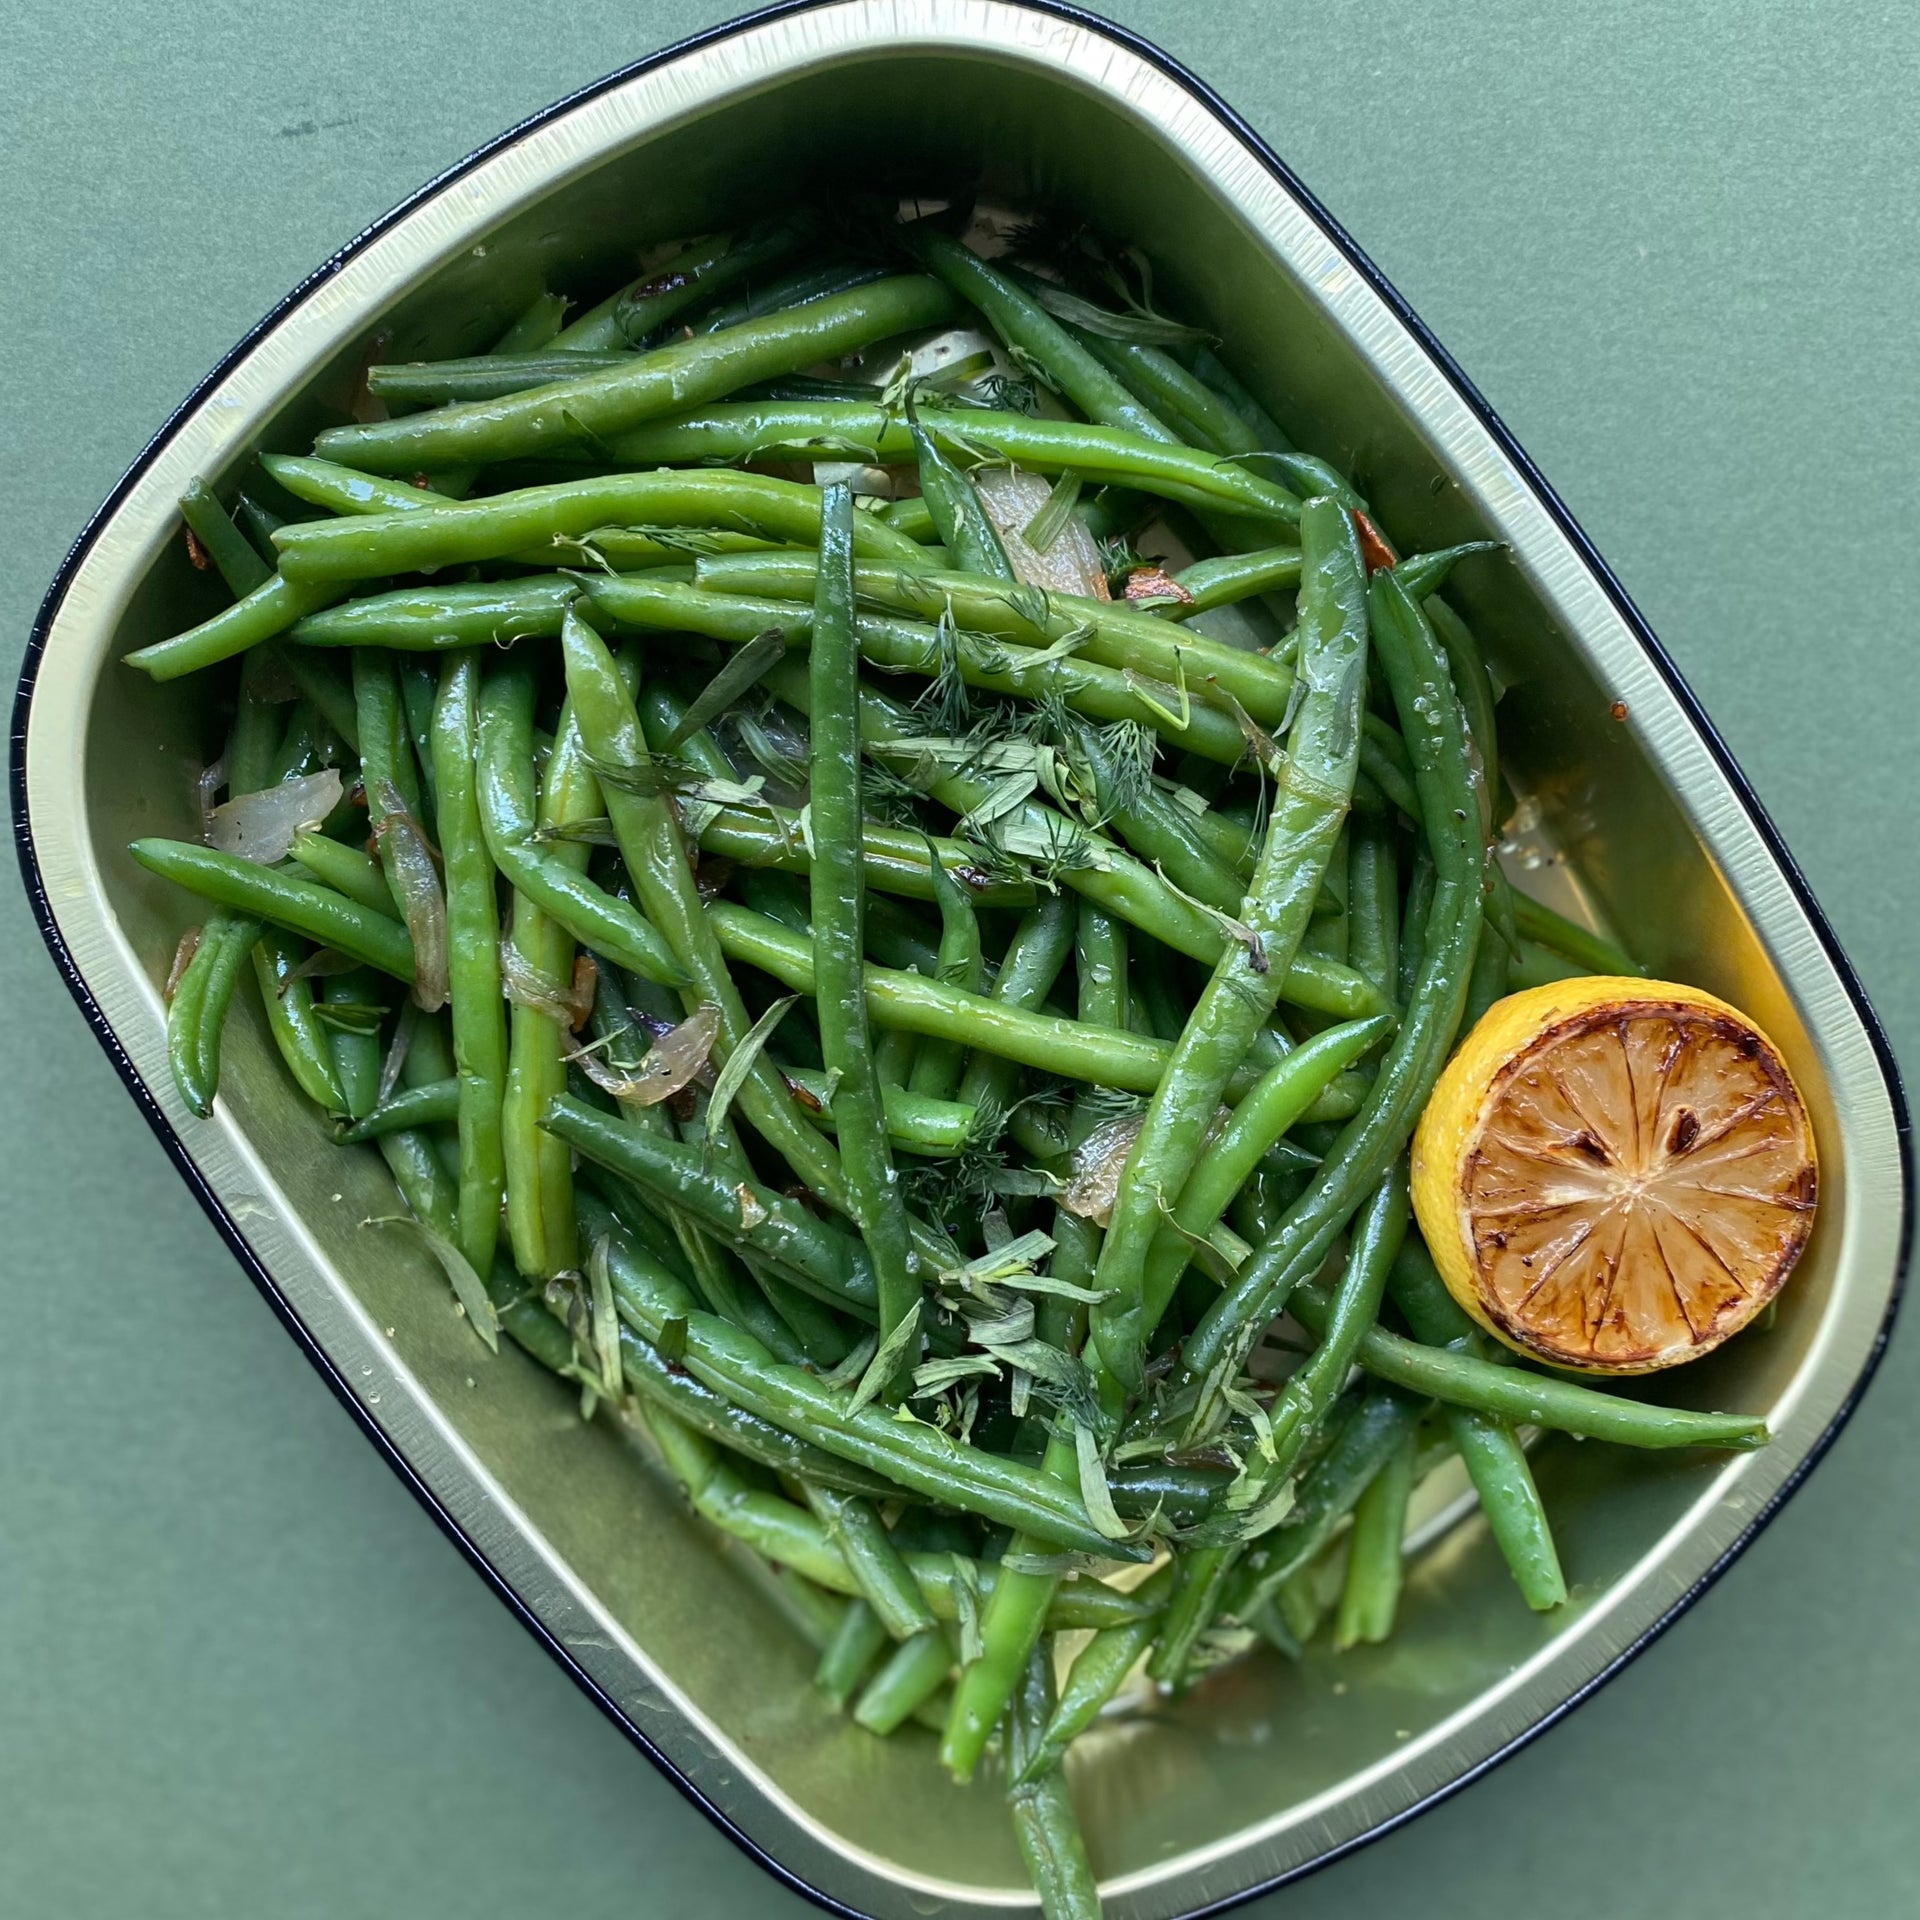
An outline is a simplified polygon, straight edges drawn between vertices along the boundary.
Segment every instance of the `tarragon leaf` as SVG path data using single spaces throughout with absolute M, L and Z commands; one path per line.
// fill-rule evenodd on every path
M 1074 1437 L 1081 1497 L 1094 1526 L 1104 1537 L 1115 1540 L 1127 1539 L 1129 1531 L 1115 1509 L 1095 1436 L 1090 1424 L 1075 1420 Z
M 876 1399 L 891 1379 L 905 1355 L 916 1348 L 920 1333 L 921 1304 L 917 1301 L 911 1310 L 879 1344 L 854 1390 L 847 1411 L 850 1415 Z
M 372 1217 L 361 1224 L 369 1226 L 403 1226 L 418 1234 L 441 1266 L 457 1300 L 478 1337 L 492 1352 L 499 1352 L 499 1325 L 497 1313 L 482 1279 L 455 1243 L 411 1214 Z
M 731 1103 L 745 1082 L 766 1043 L 799 996 L 790 995 L 777 1000 L 763 1013 L 729 1056 L 719 1071 L 710 1097 L 706 1122 L 706 1145 L 710 1147 L 713 1137 L 722 1130 Z

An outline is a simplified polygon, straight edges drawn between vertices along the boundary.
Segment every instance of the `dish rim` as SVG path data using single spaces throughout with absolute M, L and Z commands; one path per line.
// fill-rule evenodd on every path
M 1488 1754 L 1397 1812 L 1250 1887 L 1182 1912 L 1185 1920 L 1226 1912 L 1346 1858 L 1477 1781 L 1588 1700 L 1693 1606 L 1750 1546 L 1825 1457 L 1877 1374 L 1904 1297 L 1913 1247 L 1913 1142 L 1902 1076 L 1879 1017 L 1805 877 L 1727 745 L 1630 596 L 1559 496 L 1479 390 L 1382 271 L 1254 128 L 1208 84 L 1142 34 L 1064 0 L 1001 0 L 1099 36 L 1149 65 L 1193 97 L 1289 195 L 1411 336 L 1515 470 L 1607 599 L 1698 737 L 1785 884 L 1861 1027 L 1888 1101 L 1899 1170 L 1899 1229 L 1891 1288 L 1873 1343 L 1835 1414 L 1776 1489 L 1708 1568 L 1601 1669 Z M 48 638 L 73 578 L 131 491 L 200 406 L 277 326 L 376 240 L 528 134 L 657 69 L 771 23 L 844 4 L 844 0 L 777 0 L 629 62 L 523 118 L 434 176 L 338 248 L 253 324 L 168 415 L 91 516 L 62 559 L 29 631 L 13 706 L 9 748 L 9 795 L 17 856 L 30 906 L 50 955 L 98 1042 L 195 1198 L 289 1334 L 401 1480 L 491 1588 L 569 1676 L 696 1808 L 766 1871 L 799 1895 L 830 1912 L 864 1920 L 863 1913 L 792 1871 L 710 1796 L 631 1718 L 509 1584 L 378 1422 L 295 1312 L 143 1081 L 62 936 L 41 872 L 29 810 L 26 756 L 29 712 Z

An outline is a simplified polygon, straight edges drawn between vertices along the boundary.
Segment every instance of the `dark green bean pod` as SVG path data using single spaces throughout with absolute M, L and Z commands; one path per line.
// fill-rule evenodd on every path
M 822 541 L 810 660 L 811 718 L 811 799 L 814 853 L 810 877 L 818 1015 L 825 1068 L 839 1077 L 835 1092 L 836 1123 L 851 1212 L 872 1258 L 883 1342 L 920 1310 L 921 1285 L 913 1270 L 911 1236 L 892 1165 L 870 1040 L 863 982 L 866 903 L 862 864 L 862 760 L 859 747 L 857 656 L 852 617 L 852 500 L 844 488 L 829 488 L 821 508 Z M 917 1355 L 917 1342 L 900 1353 L 886 1388 L 889 1398 L 901 1397 Z
M 1175 1206 L 1202 1143 L 1196 1120 L 1212 1115 L 1274 1006 L 1306 924 L 1349 803 L 1357 756 L 1368 652 L 1363 569 L 1350 516 L 1334 501 L 1316 500 L 1303 511 L 1302 678 L 1306 688 L 1279 768 L 1260 864 L 1241 910 L 1251 938 L 1223 953 L 1156 1089 L 1123 1179 L 1095 1281 L 1105 1296 L 1090 1321 L 1102 1365 L 1129 1392 L 1140 1386 L 1147 1334 L 1144 1273 L 1163 1207 Z
M 1527 1457 L 1511 1424 L 1462 1406 L 1443 1407 L 1448 1431 L 1480 1498 L 1482 1510 L 1529 1608 L 1546 1612 L 1566 1600 L 1566 1588 L 1551 1530 Z M 1395 1260 L 1387 1284 L 1414 1337 L 1428 1346 L 1450 1347 L 1477 1359 L 1499 1356 L 1448 1293 L 1418 1236 L 1410 1236 Z
M 608 438 L 662 412 L 715 398 L 756 381 L 796 371 L 899 333 L 940 325 L 955 312 L 952 296 L 936 283 L 919 276 L 903 276 L 860 287 L 717 333 L 682 341 L 636 355 L 630 365 L 596 369 L 554 385 L 489 401 L 460 403 L 399 419 L 328 429 L 315 442 L 321 456 L 376 473 L 405 474 L 459 464 L 487 464 Z

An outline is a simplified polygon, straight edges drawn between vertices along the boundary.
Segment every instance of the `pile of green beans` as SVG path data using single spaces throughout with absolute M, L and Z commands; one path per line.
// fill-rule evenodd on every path
M 1757 1446 L 1764 1426 L 1570 1384 L 1491 1350 L 1448 1295 L 1407 1216 L 1407 1139 L 1459 1035 L 1512 981 L 1639 967 L 1605 937 L 1511 891 L 1489 847 L 1500 782 L 1494 683 L 1447 588 L 1454 569 L 1495 565 L 1482 541 L 1392 560 L 1348 478 L 1290 443 L 1217 356 L 1057 319 L 1045 283 L 1087 263 L 995 260 L 939 218 L 853 227 L 807 210 L 699 240 L 573 320 L 555 291 L 463 354 L 369 373 L 396 417 L 330 425 L 310 452 L 263 455 L 238 518 L 200 481 L 181 502 L 196 565 L 217 569 L 233 601 L 130 664 L 207 685 L 206 831 L 135 842 L 133 858 L 202 904 L 167 980 L 168 1053 L 181 1104 L 211 1114 L 236 1006 L 343 1151 L 378 1150 L 477 1338 L 507 1338 L 599 1414 L 639 1430 L 697 1514 L 750 1549 L 818 1650 L 821 1700 L 876 1736 L 930 1725 L 957 1780 L 998 1747 L 1015 1832 L 1050 1917 L 1099 1911 L 1062 1760 L 1137 1680 L 1180 1691 L 1247 1646 L 1380 1641 L 1400 1607 L 1407 1513 L 1427 1472 L 1458 1457 L 1525 1606 L 1550 1611 L 1568 1590 L 1525 1438 L 1562 1432 L 1638 1448 Z M 1025 576 L 1075 516 L 1110 549 L 1068 592 Z M 912 351 L 954 327 L 972 329 L 973 383 L 915 379 Z M 1014 527 L 983 476 L 1013 466 L 1054 479 L 1046 509 Z M 1150 560 L 1144 598 L 1114 594 Z

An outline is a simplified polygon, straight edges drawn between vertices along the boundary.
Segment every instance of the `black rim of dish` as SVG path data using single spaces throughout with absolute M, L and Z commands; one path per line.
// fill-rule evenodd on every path
M 103 1049 L 188 1186 L 287 1330 L 399 1477 L 530 1633 L 693 1805 L 776 1879 L 830 1912 L 861 1920 L 869 1916 L 813 1886 L 773 1856 L 698 1788 L 574 1659 L 498 1573 L 376 1423 L 292 1311 L 155 1102 L 86 985 L 59 931 L 42 881 L 27 806 L 25 752 L 29 708 L 48 634 L 72 578 L 107 522 L 184 421 L 255 345 L 365 247 L 513 142 L 616 87 L 698 50 L 774 21 L 836 4 L 839 0 L 786 0 L 694 35 L 608 74 L 512 126 L 431 180 L 339 249 L 251 328 L 168 417 L 95 513 L 62 561 L 31 628 L 15 698 L 11 739 L 11 799 L 17 855 L 36 921 L 65 982 Z M 1748 1548 L 1817 1465 L 1855 1412 L 1884 1355 L 1905 1288 L 1912 1223 L 1912 1140 L 1901 1077 L 1880 1021 L 1808 884 L 1727 746 L 1623 587 L 1549 483 L 1467 376 L 1380 270 L 1257 132 L 1208 85 L 1150 41 L 1096 14 L 1053 0 L 1008 0 L 1106 37 L 1176 82 L 1231 131 L 1296 200 L 1414 337 L 1516 468 L 1602 588 L 1700 736 L 1785 879 L 1864 1028 L 1892 1108 L 1901 1169 L 1901 1225 L 1894 1285 L 1874 1345 L 1842 1406 L 1775 1495 L 1712 1566 L 1600 1672 L 1492 1754 L 1407 1808 L 1297 1866 L 1220 1900 L 1184 1910 L 1181 1920 L 1225 1912 L 1325 1867 L 1395 1830 L 1488 1773 L 1586 1701 L 1683 1615 Z

